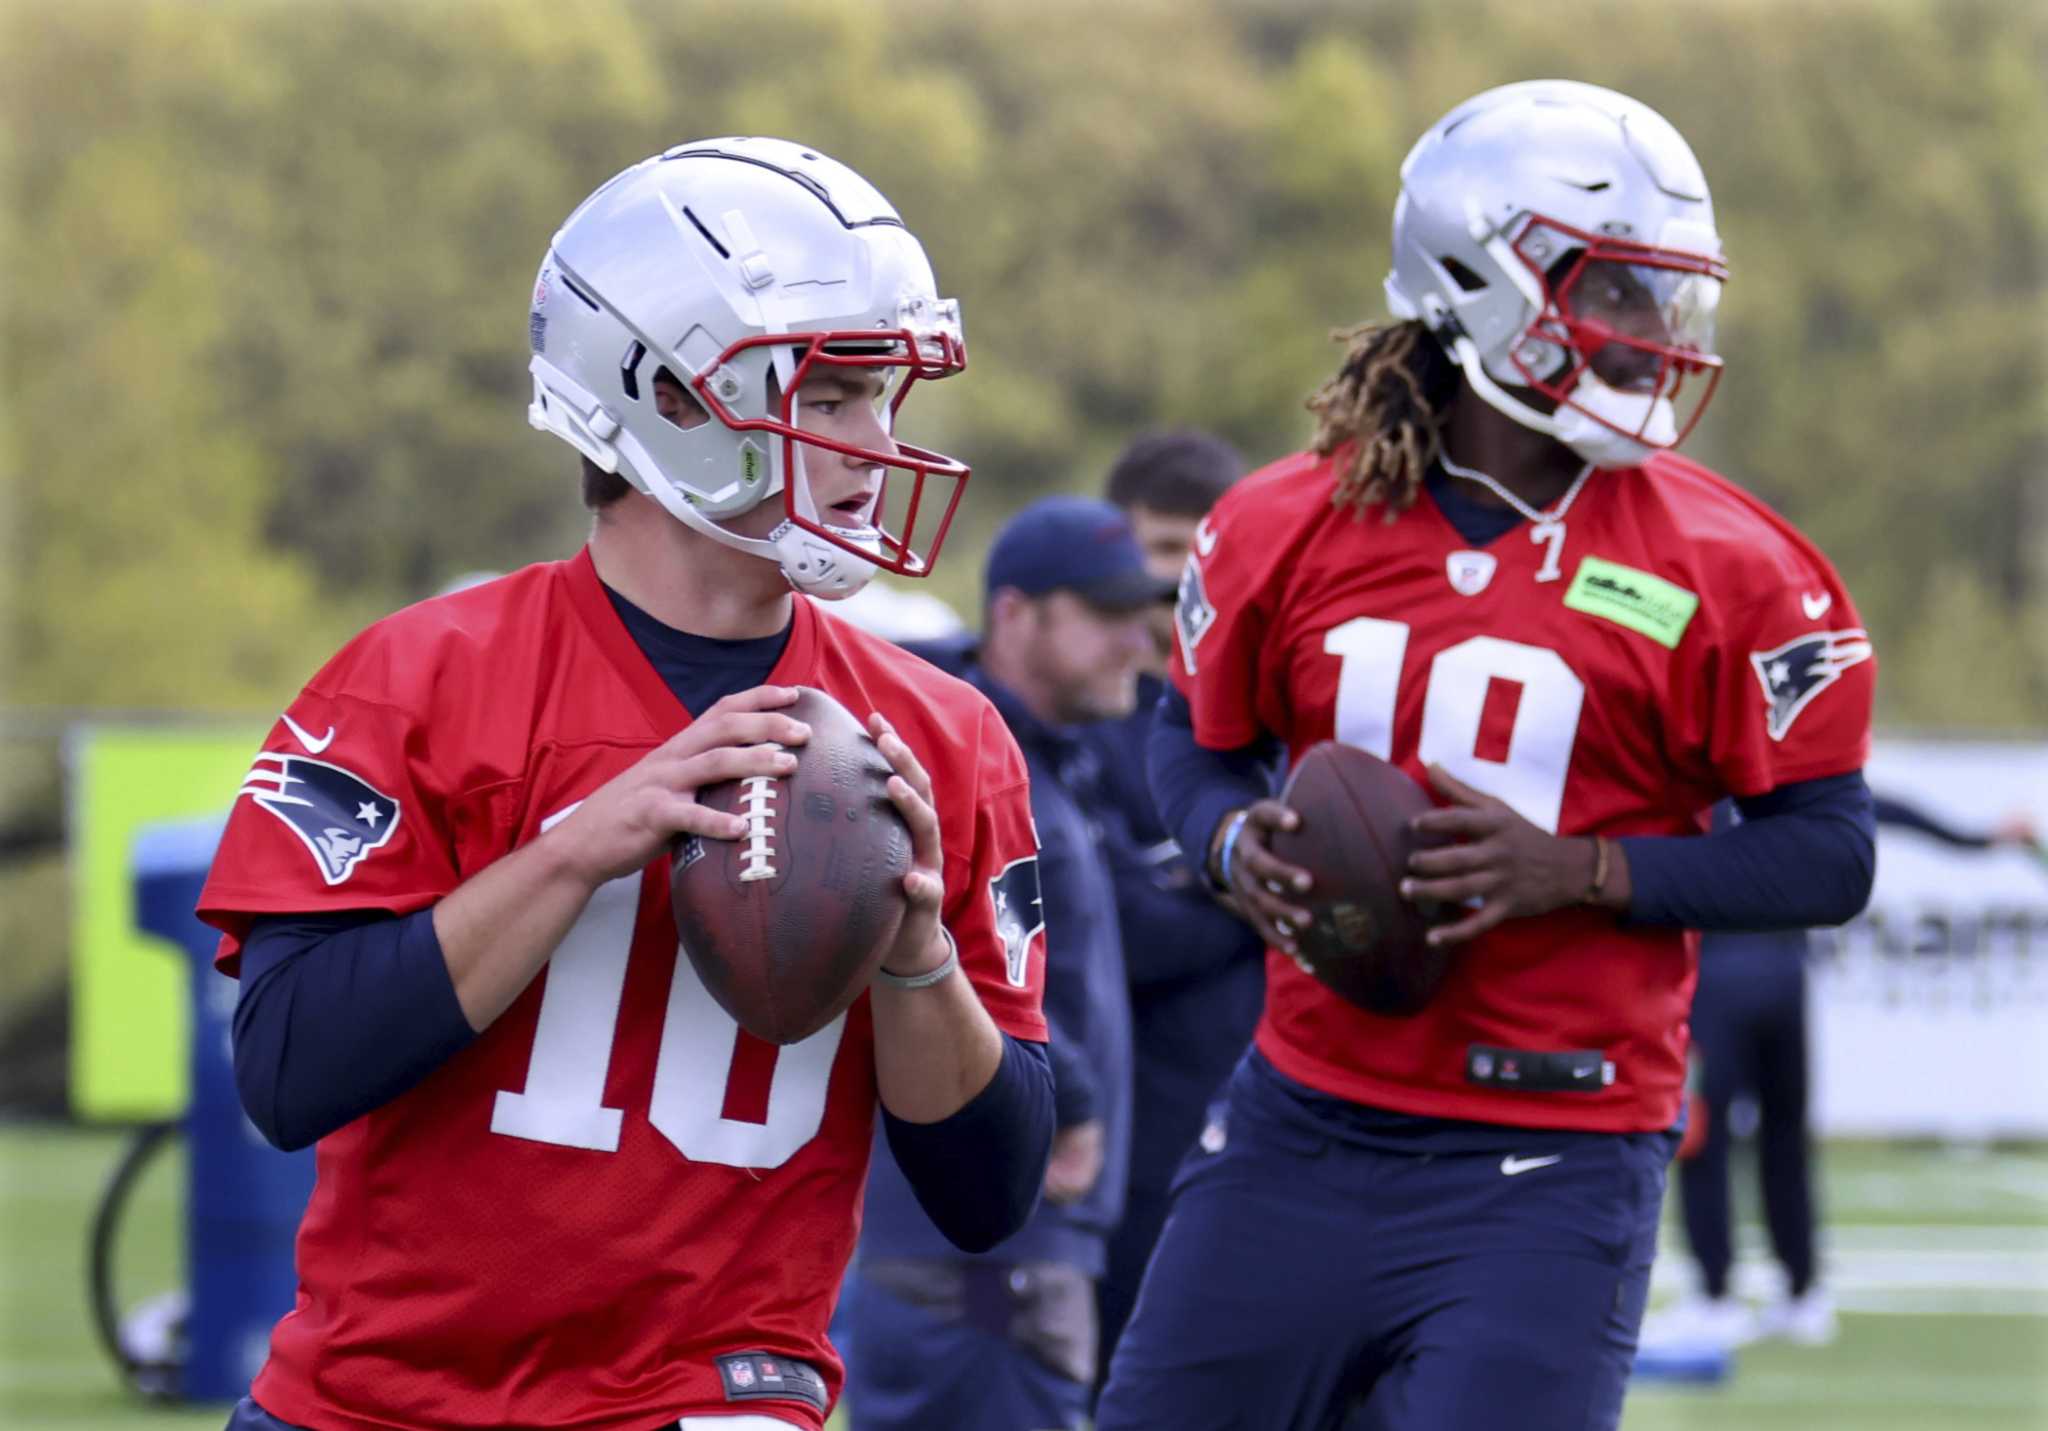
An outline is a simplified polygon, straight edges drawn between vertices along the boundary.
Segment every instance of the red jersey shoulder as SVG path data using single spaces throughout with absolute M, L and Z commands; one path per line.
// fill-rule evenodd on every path
M 820 621 L 821 646 L 846 669 L 871 706 L 888 718 L 923 761 L 941 800 L 950 799 L 959 783 L 989 791 L 1026 780 L 1023 758 L 996 710 L 979 689 L 911 652 L 832 614 L 824 603 L 812 602 Z M 857 708 L 852 713 L 865 725 L 871 711 Z
M 327 662 L 292 702 L 255 755 L 239 790 L 201 904 L 201 914 L 231 936 L 223 953 L 232 972 L 236 941 L 252 913 L 381 907 L 401 914 L 431 902 L 459 881 L 459 867 L 450 828 L 452 804 L 463 792 L 514 777 L 522 768 L 540 685 L 533 653 L 553 646 L 545 634 L 558 570 L 543 566 L 399 611 L 364 630 Z
M 1846 593 L 1832 563 L 1805 535 L 1761 499 L 1700 464 L 1674 454 L 1654 456 L 1627 488 L 1643 537 L 1686 567 L 1721 606 L 1742 605 L 1780 592 L 1787 603 L 1804 593 L 1809 620 L 1819 620 L 1836 601 L 1846 606 Z
M 1176 599 L 1175 614 L 1176 651 L 1182 679 L 1200 670 L 1202 647 L 1219 625 L 1226 629 L 1211 644 L 1234 645 L 1260 626 L 1260 613 L 1273 606 L 1289 557 L 1311 538 L 1328 506 L 1334 483 L 1333 460 L 1302 451 L 1267 465 L 1233 484 L 1197 526 Z
M 1689 683 L 1704 692 L 1681 726 L 1701 725 L 1696 736 L 1709 752 L 1725 788 L 1741 795 L 1855 768 L 1866 760 L 1876 664 L 1872 645 L 1839 574 L 1814 544 L 1762 501 L 1697 463 L 1666 455 L 1652 461 L 1629 491 L 1639 531 L 1652 552 L 1677 564 L 1677 579 L 1698 594 L 1700 619 L 1678 649 Z
M 1299 451 L 1254 471 L 1229 487 L 1197 528 L 1193 554 L 1206 565 L 1229 543 L 1229 561 L 1267 565 L 1275 545 L 1285 545 L 1285 534 L 1296 532 L 1312 517 L 1327 511 L 1334 486 L 1335 459 Z
M 353 638 L 307 684 L 307 691 L 332 698 L 344 696 L 429 713 L 437 694 L 455 692 L 472 699 L 482 681 L 494 688 L 505 684 L 549 645 L 546 635 L 552 613 L 560 600 L 565 563 L 543 563 L 455 593 L 415 603 L 377 621 Z

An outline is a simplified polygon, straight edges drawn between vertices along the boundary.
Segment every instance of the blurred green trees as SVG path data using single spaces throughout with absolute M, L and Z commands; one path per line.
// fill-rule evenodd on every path
M 568 450 L 524 427 L 525 299 L 552 226 L 601 178 L 670 142 L 724 132 L 778 132 L 816 143 L 868 174 L 905 212 L 969 317 L 969 374 L 923 395 L 917 435 L 970 457 L 978 474 L 939 589 L 958 601 L 974 586 L 980 540 L 1001 516 L 1046 488 L 1093 488 L 1116 448 L 1139 428 L 1173 421 L 1217 428 L 1263 461 L 1304 440 L 1303 399 L 1337 357 L 1326 330 L 1376 314 L 1399 156 L 1436 114 L 1484 85 L 1549 73 L 1614 85 L 1658 105 L 1688 134 L 1709 172 L 1735 269 L 1721 342 L 1732 368 L 1695 450 L 1787 511 L 1840 564 L 1880 644 L 1882 718 L 1894 727 L 2048 728 L 2048 21 L 2028 0 L 1872 0 L 1859 4 L 1263 3 L 678 3 L 666 0 L 473 0 L 445 4 L 0 0 L 0 521 L 5 521 L 4 694 L 8 704 L 274 710 L 357 625 L 462 573 L 572 551 L 582 532 Z

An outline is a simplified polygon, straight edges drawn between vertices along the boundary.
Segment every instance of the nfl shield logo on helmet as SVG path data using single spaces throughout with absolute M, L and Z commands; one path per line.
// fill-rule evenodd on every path
M 387 843 L 400 822 L 400 803 L 344 767 L 302 756 L 260 751 L 238 794 L 247 796 L 288 826 L 309 851 L 328 886 L 344 883 L 369 854 Z
M 989 881 L 996 932 L 1003 942 L 1008 981 L 1015 987 L 1025 987 L 1028 974 L 1028 956 L 1031 940 L 1044 929 L 1044 922 L 1037 859 L 1035 855 L 1011 862 Z

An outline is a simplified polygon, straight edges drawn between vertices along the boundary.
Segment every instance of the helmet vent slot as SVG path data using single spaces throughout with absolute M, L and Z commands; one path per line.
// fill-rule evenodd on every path
M 601 308 L 598 302 L 565 272 L 559 275 L 565 287 L 582 302 L 594 312 L 602 312 Z
M 722 259 L 730 260 L 731 255 L 727 248 L 686 205 L 682 210 L 683 215 L 712 247 Z
M 642 342 L 635 340 L 630 345 L 621 361 L 621 384 L 628 397 L 637 401 L 640 397 L 637 369 L 646 354 L 646 348 Z
M 1444 255 L 1438 261 L 1445 271 L 1457 284 L 1461 290 L 1468 293 L 1482 290 L 1487 287 L 1486 281 L 1454 256 Z

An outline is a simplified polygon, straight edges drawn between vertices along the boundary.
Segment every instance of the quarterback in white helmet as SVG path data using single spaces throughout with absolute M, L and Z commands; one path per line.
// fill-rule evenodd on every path
M 1872 646 L 1831 563 L 1792 526 L 1732 482 L 1677 453 L 1721 374 L 1713 323 L 1727 273 L 1702 168 L 1674 126 L 1642 102 L 1584 82 L 1507 84 L 1460 103 L 1420 137 L 1402 167 L 1386 293 L 1393 319 L 1346 330 L 1342 364 L 1309 403 L 1319 422 L 1311 446 L 1235 483 L 1206 517 L 1179 588 L 1173 682 L 1149 735 L 1148 764 L 1162 821 L 1268 946 L 1263 1021 L 1228 1090 L 1227 1138 L 1191 1153 L 1093 1421 L 1096 1431 L 1368 1431 L 1615 1431 L 1630 1375 L 1683 1091 L 1699 930 L 1795 929 L 1847 921 L 1868 898 L 1874 840 L 1865 761 L 1874 691 Z M 1304 783 L 1333 740 L 1358 770 L 1416 801 L 1406 821 L 1368 800 L 1351 821 L 1317 817 L 1314 791 L 1283 804 L 1257 774 L 1283 756 Z M 1725 796 L 1743 812 L 1738 830 L 1706 833 L 1699 813 Z M 1379 849 L 1377 873 L 1342 862 Z
M 1536 80 L 1490 90 L 1454 108 L 1416 143 L 1402 166 L 1386 295 L 1396 318 L 1419 319 L 1453 357 L 1476 395 L 1517 422 L 1556 439 L 1599 467 L 1623 467 L 1682 442 L 1706 406 L 1722 369 L 1714 350 L 1714 321 L 1726 269 L 1705 176 L 1688 145 L 1671 124 L 1645 104 L 1597 86 Z
M 299 1288 L 230 1431 L 326 1427 L 578 1427 L 585 1431 L 824 1431 L 844 1377 L 828 1326 L 851 1253 L 878 1123 L 927 1215 L 955 1248 L 979 1253 L 1017 1232 L 1036 1204 L 1055 1127 L 1040 934 L 1019 933 L 997 898 L 1037 904 L 1037 848 L 1023 754 L 984 694 L 830 612 L 877 572 L 928 573 L 969 470 L 894 431 L 910 389 L 964 366 L 958 308 L 938 296 L 924 252 L 883 197 L 848 167 L 784 140 L 722 139 L 684 145 L 628 168 L 578 205 L 548 247 L 529 306 L 533 423 L 576 448 L 593 523 L 581 551 L 459 586 L 375 623 L 312 677 L 251 761 L 199 907 L 223 935 L 218 964 L 238 979 L 237 1083 L 252 1124 L 281 1148 L 317 1147 L 318 1182 L 294 1248 Z M 799 849 L 818 884 L 775 890 L 778 928 L 825 945 L 842 927 L 819 888 L 881 898 L 898 911 L 855 970 L 877 970 L 825 1026 L 784 1044 L 746 1032 L 679 942 L 672 873 L 740 837 L 751 851 Z M 803 760 L 844 760 L 793 713 L 808 688 L 860 720 L 909 843 L 907 872 L 849 833 L 853 811 L 790 783 Z M 744 817 L 705 792 L 737 782 L 747 790 Z
M 730 138 L 681 145 L 622 172 L 579 205 L 555 237 L 536 281 L 529 332 L 534 395 L 529 418 L 703 536 L 777 563 L 794 589 L 827 599 L 851 595 L 879 569 L 914 577 L 928 574 L 970 471 L 964 464 L 896 439 L 893 420 L 916 382 L 957 374 L 966 362 L 958 304 L 939 296 L 925 252 L 884 197 L 852 169 L 800 145 L 774 139 Z M 896 501 L 887 501 L 890 474 L 898 474 Z M 892 530 L 884 514 L 900 512 L 901 530 Z

